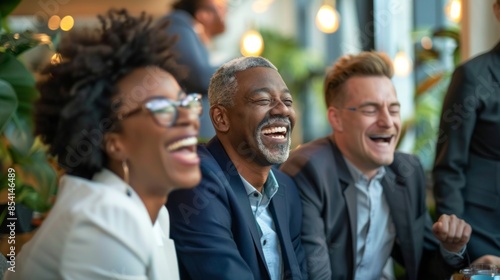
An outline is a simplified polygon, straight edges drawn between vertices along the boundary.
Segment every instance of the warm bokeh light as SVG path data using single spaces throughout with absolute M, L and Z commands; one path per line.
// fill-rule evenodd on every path
M 62 59 L 62 57 L 60 53 L 54 53 L 56 54 L 52 55 L 50 62 L 52 64 L 57 64 L 61 63 Z
M 258 31 L 254 30 L 248 30 L 243 36 L 241 42 L 241 48 L 240 50 L 243 56 L 259 56 L 262 52 L 264 48 L 264 44 L 263 39 L 261 35 Z
M 51 38 L 49 35 L 42 33 L 37 33 L 39 34 L 35 34 L 34 37 L 35 38 L 42 44 L 50 44 L 52 43 Z
M 51 30 L 56 30 L 58 29 L 60 25 L 61 19 L 59 16 L 55 15 L 54 15 L 50 17 L 48 21 L 48 28 Z
M 420 42 L 421 42 L 422 47 L 427 50 L 428 50 L 432 49 L 433 43 L 431 38 L 427 36 L 423 36 L 425 37 L 422 37 Z
M 325 33 L 334 33 L 339 28 L 340 22 L 340 16 L 338 12 L 333 6 L 325 4 L 326 5 L 322 5 L 318 12 L 316 16 L 316 25 L 320 31 L 324 32 Z
M 72 29 L 74 25 L 74 20 L 72 16 L 66 16 L 61 20 L 60 25 L 61 30 L 66 31 L 68 31 Z
M 445 9 L 445 13 L 449 20 L 456 23 L 460 22 L 462 14 L 462 8 L 461 1 L 459 0 L 449 0 L 448 4 L 447 4 Z
M 256 13 L 262 13 L 266 12 L 274 0 L 255 0 L 252 4 L 252 10 Z
M 396 55 L 393 62 L 394 69 L 395 75 L 402 77 L 405 77 L 409 75 L 412 71 L 412 61 L 410 57 L 403 51 L 399 51 Z

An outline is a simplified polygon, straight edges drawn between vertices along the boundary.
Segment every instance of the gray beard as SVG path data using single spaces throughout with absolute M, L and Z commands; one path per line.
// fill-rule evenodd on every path
M 288 119 L 284 118 L 274 118 L 265 123 L 260 124 L 256 131 L 256 137 L 259 151 L 263 154 L 267 161 L 272 164 L 280 164 L 286 161 L 288 157 L 291 144 L 290 129 L 288 129 L 287 136 L 287 143 L 274 145 L 271 150 L 266 147 L 263 143 L 261 136 L 262 136 L 261 131 L 263 127 L 271 124 L 277 121 L 284 121 L 289 124 L 290 128 L 290 123 Z

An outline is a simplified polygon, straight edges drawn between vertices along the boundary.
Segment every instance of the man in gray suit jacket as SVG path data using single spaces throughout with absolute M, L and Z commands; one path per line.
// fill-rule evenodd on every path
M 433 171 L 434 175 L 434 188 L 438 213 L 454 214 L 466 220 L 474 228 L 468 249 L 471 259 L 475 260 L 485 254 L 496 255 L 497 259 L 496 263 L 500 265 L 500 204 L 500 41 L 493 49 L 459 66 L 455 71 L 444 101 L 440 126 L 440 137 L 437 145 L 435 166 Z M 500 0 L 496 0 L 493 7 L 496 17 L 500 22 Z M 486 258 L 479 261 L 486 262 Z
M 358 55 L 342 57 L 327 74 L 325 82 L 325 100 L 328 107 L 328 119 L 334 131 L 332 135 L 303 145 L 292 153 L 289 159 L 281 167 L 284 172 L 292 176 L 300 190 L 303 208 L 303 220 L 302 239 L 306 254 L 310 279 L 394 279 L 393 259 L 405 267 L 407 279 L 448 279 L 454 270 L 466 265 L 465 248 L 471 232 L 470 225 L 455 216 L 442 215 L 433 226 L 425 204 L 425 178 L 421 165 L 415 156 L 394 152 L 400 132 L 400 106 L 391 79 L 393 72 L 391 60 L 383 53 L 365 52 Z

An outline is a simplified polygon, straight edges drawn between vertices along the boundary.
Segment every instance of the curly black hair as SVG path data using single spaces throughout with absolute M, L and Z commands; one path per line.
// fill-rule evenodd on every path
M 162 21 L 153 24 L 152 17 L 143 13 L 137 17 L 130 16 L 126 9 L 119 10 L 111 9 L 104 15 L 98 16 L 100 27 L 95 29 L 86 28 L 69 32 L 61 40 L 57 50 L 62 58 L 60 63 L 49 65 L 42 73 L 47 78 L 37 84 L 41 96 L 35 105 L 35 134 L 40 135 L 43 142 L 49 145 L 49 153 L 57 157 L 59 163 L 66 173 L 90 179 L 93 175 L 107 165 L 108 160 L 102 146 L 104 134 L 111 130 L 116 130 L 117 125 L 113 106 L 121 106 L 112 103 L 112 99 L 117 93 L 117 82 L 126 75 L 138 68 L 156 66 L 170 73 L 178 80 L 182 77 L 182 70 L 175 62 L 171 47 L 175 42 L 175 38 L 164 32 L 169 22 Z

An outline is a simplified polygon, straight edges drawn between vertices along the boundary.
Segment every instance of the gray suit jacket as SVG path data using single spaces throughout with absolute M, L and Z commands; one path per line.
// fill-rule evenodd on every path
M 294 179 L 300 191 L 303 208 L 303 218 L 302 241 L 306 252 L 309 275 L 310 279 L 353 279 L 355 274 L 357 212 L 356 189 L 343 157 L 331 138 L 323 138 L 303 145 L 292 153 L 287 162 L 280 168 Z M 432 234 L 432 222 L 425 203 L 425 177 L 420 163 L 416 157 L 396 152 L 394 161 L 386 170 L 386 174 L 381 181 L 396 229 L 396 239 L 391 256 L 406 269 L 407 279 L 443 279 L 450 276 L 454 269 L 446 265 L 439 252 L 439 244 Z
M 500 42 L 492 50 L 477 57 L 459 66 L 455 71 L 444 102 L 440 127 L 440 136 L 437 146 L 434 171 L 435 193 L 438 213 L 455 214 L 471 224 L 473 231 L 468 247 L 469 254 L 473 260 L 485 254 L 491 254 L 500 256 L 500 97 Z

